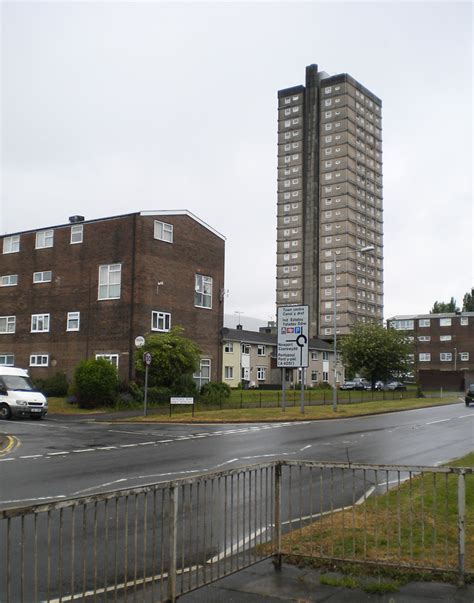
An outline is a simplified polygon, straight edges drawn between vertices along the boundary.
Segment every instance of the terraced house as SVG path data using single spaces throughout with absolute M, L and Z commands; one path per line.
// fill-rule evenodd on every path
M 0 242 L 0 364 L 29 368 L 32 376 L 45 377 L 62 371 L 70 380 L 75 366 L 81 359 L 104 357 L 116 365 L 120 378 L 125 381 L 134 377 L 134 341 L 137 336 L 168 331 L 174 325 L 182 325 L 185 335 L 196 342 L 203 354 L 195 378 L 198 383 L 219 379 L 221 372 L 220 333 L 223 323 L 223 301 L 225 238 L 189 211 L 177 211 L 147 211 L 87 221 L 81 216 L 72 216 L 67 224 L 5 235 Z
M 226 383 L 231 387 L 236 387 L 240 384 L 245 387 L 262 387 L 281 386 L 282 380 L 282 369 L 277 368 L 277 342 L 276 325 L 263 327 L 258 331 L 249 331 L 238 328 L 234 329 L 225 327 L 222 331 L 222 381 Z M 334 356 L 331 346 L 325 341 L 318 339 L 311 339 L 309 346 L 309 365 L 305 372 L 305 385 L 309 387 L 325 382 L 332 382 L 334 372 Z M 291 386 L 301 382 L 301 377 L 298 369 L 287 369 L 285 374 L 287 386 Z M 338 364 L 338 382 L 344 382 L 344 370 L 342 364 Z

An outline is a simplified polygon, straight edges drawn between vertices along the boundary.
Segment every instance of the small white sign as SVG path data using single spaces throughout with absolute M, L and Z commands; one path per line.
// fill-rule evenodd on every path
M 293 306 L 279 307 L 277 324 L 278 331 L 277 354 L 277 366 L 281 368 L 295 368 L 308 367 L 309 337 L 309 308 L 306 304 L 305 306 Z
M 137 336 L 135 339 L 135 344 L 136 348 L 141 348 L 145 344 L 145 340 L 143 336 Z
M 194 398 L 192 397 L 171 397 L 170 400 L 170 404 L 185 405 L 193 405 L 194 403 Z

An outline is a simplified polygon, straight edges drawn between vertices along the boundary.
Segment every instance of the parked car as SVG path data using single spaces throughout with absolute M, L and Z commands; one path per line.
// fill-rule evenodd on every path
M 47 400 L 43 394 L 35 390 L 34 386 L 28 374 L 28 371 L 23 369 L 10 367 L 0 367 L 0 419 L 9 419 L 12 417 L 28 417 L 40 419 L 47 414 L 48 406 Z
M 340 387 L 341 390 L 354 390 L 356 389 L 356 385 L 354 381 L 345 381 Z
M 355 387 L 354 389 L 358 390 L 362 390 L 371 389 L 370 383 L 364 378 L 356 378 L 352 381 L 354 381 Z
M 384 390 L 385 386 L 384 382 L 382 381 L 376 381 L 375 385 L 375 389 L 380 391 Z
M 406 386 L 402 383 L 397 381 L 394 381 L 387 384 L 386 383 L 385 389 L 389 391 L 402 391 L 406 390 Z
M 465 401 L 466 406 L 470 406 L 470 403 L 474 403 L 474 384 L 470 384 L 466 392 Z

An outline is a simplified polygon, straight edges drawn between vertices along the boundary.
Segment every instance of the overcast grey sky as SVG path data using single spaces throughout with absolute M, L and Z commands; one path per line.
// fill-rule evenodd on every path
M 280 3 L 42 2 L 4 1 L 1 5 L 1 187 L 0 234 L 66 223 L 69 215 L 82 214 L 89 219 L 142 210 L 188 209 L 226 236 L 226 314 L 237 310 L 266 320 L 274 318 L 275 305 L 277 89 L 304 83 L 305 66 L 314 62 L 330 74 L 348 72 L 383 100 L 384 180 L 385 315 L 428 312 L 435 300 L 458 299 L 473 285 L 472 105 L 473 11 L 471 2 L 334 2 Z

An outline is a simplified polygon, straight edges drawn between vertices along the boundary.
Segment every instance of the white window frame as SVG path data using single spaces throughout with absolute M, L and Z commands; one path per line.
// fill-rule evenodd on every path
M 33 314 L 31 317 L 31 333 L 36 333 L 49 332 L 50 328 L 50 314 L 49 313 L 45 314 Z
M 266 377 L 266 367 L 257 366 L 257 381 L 265 381 Z
M 261 356 L 259 357 L 265 356 L 265 345 L 263 344 L 258 344 L 257 347 L 257 356 Z
M 32 354 L 31 356 L 30 354 L 29 365 L 31 367 L 48 367 L 49 365 L 49 354 Z
M 51 248 L 54 244 L 54 230 L 49 228 L 48 230 L 40 231 L 36 233 L 35 245 L 35 249 Z
M 69 331 L 79 331 L 80 329 L 80 312 L 78 311 L 67 312 L 67 323 L 66 330 Z
M 450 341 L 452 340 L 452 336 L 450 335 L 440 335 L 440 341 Z
M 70 239 L 70 244 L 81 244 L 83 241 L 83 225 L 81 224 L 76 224 L 71 226 Z
M 20 250 L 20 235 L 13 235 L 3 238 L 3 254 L 18 253 Z
M 431 360 L 431 354 L 429 353 L 419 353 L 419 358 L 418 356 L 419 362 L 430 362 Z
M 440 317 L 439 322 L 440 327 L 442 327 L 451 326 L 452 322 L 451 318 L 441 318 Z
M 154 222 L 154 238 L 168 243 L 173 243 L 173 239 L 174 231 L 173 225 L 160 221 L 156 220 Z
M 469 361 L 469 352 L 460 352 L 460 360 L 463 361 Z
M 121 277 L 122 263 L 117 263 L 113 264 L 99 265 L 98 297 L 98 300 L 120 299 L 121 293 Z M 118 285 L 118 295 L 111 295 L 111 289 L 112 287 L 116 288 Z M 110 281 L 115 279 L 115 274 L 118 274 L 118 282 L 116 283 Z
M 52 281 L 52 271 L 48 270 L 50 271 L 44 271 L 34 272 L 33 275 L 33 282 L 34 284 L 50 282 Z
M 16 316 L 0 316 L 0 334 L 8 334 L 15 333 L 16 329 Z M 4 321 L 4 329 L 2 328 L 2 324 Z
M 212 309 L 212 299 L 213 277 L 200 274 L 195 274 L 195 282 L 194 305 L 195 307 L 207 309 Z
M 15 355 L 6 353 L 4 354 L 0 354 L 0 366 L 14 366 L 15 364 Z
M 161 332 L 169 332 L 171 328 L 171 313 L 159 311 L 152 311 L 151 322 L 151 330 Z
M 95 357 L 96 360 L 101 358 L 106 360 L 109 362 L 118 370 L 119 362 L 119 354 L 117 353 L 97 353 L 96 352 Z
M 460 325 L 463 326 L 467 326 L 469 324 L 469 320 L 468 317 L 461 317 L 460 320 Z
M 0 287 L 4 287 L 15 286 L 18 284 L 18 276 L 17 274 L 13 274 L 11 275 L 4 275 L 0 277 Z
M 442 352 L 439 354 L 439 358 L 441 362 L 452 362 L 452 353 L 450 352 Z
M 251 350 L 251 346 L 250 344 L 242 343 L 241 346 L 241 354 L 246 355 L 250 355 Z
M 192 375 L 199 389 L 201 389 L 202 385 L 211 381 L 211 359 L 207 358 L 201 358 L 199 365 L 199 372 Z M 208 375 L 209 376 L 203 376 L 203 368 Z
M 233 342 L 226 342 L 224 346 L 224 352 L 227 353 L 233 353 L 234 351 Z
M 228 380 L 232 380 L 234 377 L 233 373 L 234 371 L 234 367 L 232 366 L 225 366 L 224 369 L 224 379 Z

